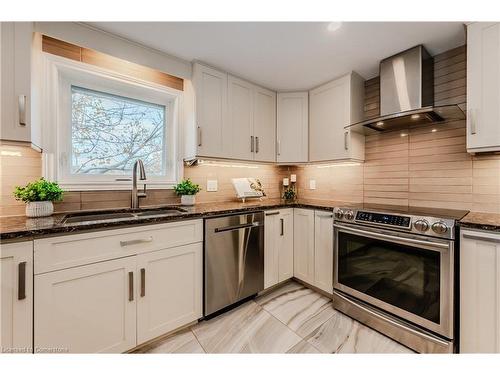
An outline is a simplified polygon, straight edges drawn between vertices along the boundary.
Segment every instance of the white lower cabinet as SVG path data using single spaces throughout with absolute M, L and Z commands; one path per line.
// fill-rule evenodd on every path
M 265 268 L 264 287 L 267 288 L 293 277 L 294 256 L 293 252 L 294 244 L 294 239 L 293 234 L 294 230 L 293 221 L 293 209 L 285 209 L 283 210 L 274 210 L 265 212 L 265 258 L 264 262 Z
M 134 287 L 136 266 L 136 256 L 124 258 L 52 272 L 35 276 L 35 350 L 58 350 L 71 353 L 112 353 L 123 352 L 136 346 L 136 307 Z
M 118 353 L 127 351 L 147 341 L 195 321 L 202 316 L 202 220 L 188 221 L 50 238 L 35 241 L 36 258 L 45 263 L 44 267 L 35 267 L 34 345 L 36 351 L 57 351 L 73 353 Z M 85 252 L 95 253 L 94 249 L 100 249 L 109 256 L 119 253 L 119 247 L 123 252 L 122 257 L 83 264 Z M 70 253 L 61 261 L 65 249 Z M 61 265 L 77 265 L 60 269 Z M 92 249 L 85 250 L 90 244 Z
M 500 234 L 492 232 L 485 232 L 464 230 L 461 234 L 460 257 L 460 353 L 500 353 Z
M 196 320 L 202 316 L 202 255 L 203 247 L 201 242 L 189 245 L 142 254 L 137 257 L 137 265 L 139 281 L 137 285 L 137 345 L 145 342 Z
M 314 283 L 314 220 L 314 210 L 304 209 L 294 209 L 294 277 L 310 284 Z
M 322 211 L 315 211 L 314 238 L 314 285 L 326 292 L 331 293 L 333 292 L 333 216 L 332 212 Z
M 0 323 L 1 328 L 0 337 L 0 353 L 30 353 L 32 349 L 33 305 L 33 243 L 30 241 L 21 243 L 3 244 L 0 247 Z

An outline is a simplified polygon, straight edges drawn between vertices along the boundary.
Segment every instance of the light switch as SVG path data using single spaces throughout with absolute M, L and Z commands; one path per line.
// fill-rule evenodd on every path
M 309 186 L 310 190 L 315 190 L 316 188 L 316 180 L 311 179 L 310 181 L 309 179 Z
M 218 189 L 218 180 L 207 180 L 207 192 L 216 192 Z

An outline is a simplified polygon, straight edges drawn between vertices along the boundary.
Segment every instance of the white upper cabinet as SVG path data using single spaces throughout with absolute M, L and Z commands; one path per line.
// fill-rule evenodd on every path
M 196 130 L 186 129 L 186 158 L 205 157 L 272 162 L 276 160 L 275 146 L 276 138 L 276 93 L 239 78 L 195 62 L 193 69 L 193 76 L 194 98 L 196 117 Z M 189 99 L 190 87 L 188 83 L 184 95 Z
M 255 87 L 254 94 L 254 112 L 253 116 L 254 124 L 255 149 L 254 160 L 259 161 L 272 162 L 276 161 L 276 93 L 272 91 L 259 87 Z
M 32 351 L 33 305 L 33 243 L 31 241 L 22 243 L 2 244 L 0 248 L 0 314 L 1 320 L 0 341 L 0 352 L 5 353 L 29 353 Z
M 500 353 L 500 234 L 492 232 L 487 232 L 463 230 L 461 234 L 460 255 L 460 353 Z
M 500 151 L 500 23 L 487 23 L 479 22 L 468 25 L 467 30 L 467 151 L 472 152 Z
M 0 139 L 18 142 L 29 142 L 40 148 L 40 140 L 39 131 L 32 126 L 32 80 L 32 63 L 35 56 L 33 52 L 33 24 L 29 22 L 1 22 L 0 27 L 0 65 L 1 75 L 0 110 L 1 118 Z
M 253 159 L 255 148 L 255 142 L 253 132 L 253 125 L 254 89 L 253 84 L 232 76 L 228 76 L 228 106 L 229 122 L 231 127 L 232 137 L 232 143 L 231 141 L 232 151 L 231 156 L 236 159 L 249 160 Z
M 364 160 L 364 136 L 344 129 L 346 126 L 363 120 L 364 79 L 357 74 L 353 72 L 348 74 L 314 89 L 309 92 L 310 111 L 309 118 L 309 161 Z
M 281 163 L 308 162 L 308 113 L 309 109 L 308 96 L 308 92 L 292 92 L 290 93 L 278 93 L 277 98 L 277 161 Z
M 195 99 L 196 123 L 196 136 L 195 134 L 196 150 L 195 155 L 190 156 L 223 157 L 227 157 L 231 152 L 231 134 L 227 119 L 227 99 L 228 77 L 226 73 L 217 70 L 197 63 L 193 65 L 193 82 Z

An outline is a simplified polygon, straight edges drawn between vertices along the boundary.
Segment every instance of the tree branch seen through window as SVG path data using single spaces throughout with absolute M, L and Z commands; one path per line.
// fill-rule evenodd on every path
M 72 145 L 71 174 L 95 174 L 118 175 L 130 174 L 134 163 L 138 158 L 142 159 L 148 174 L 162 176 L 166 174 L 165 158 L 166 106 L 141 101 L 78 87 L 72 85 L 72 128 L 71 137 Z

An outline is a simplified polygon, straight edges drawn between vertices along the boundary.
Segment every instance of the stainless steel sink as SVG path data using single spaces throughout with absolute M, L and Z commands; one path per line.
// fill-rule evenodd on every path
M 187 212 L 186 210 L 176 207 L 166 207 L 162 208 L 155 208 L 139 210 L 135 210 L 132 212 L 111 212 L 87 213 L 67 214 L 62 220 L 62 224 L 73 224 L 96 223 L 133 220 L 141 218 L 175 216 Z

